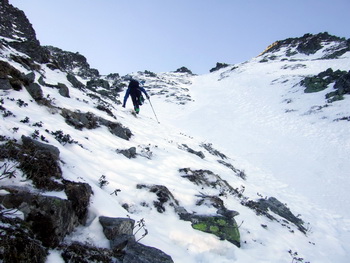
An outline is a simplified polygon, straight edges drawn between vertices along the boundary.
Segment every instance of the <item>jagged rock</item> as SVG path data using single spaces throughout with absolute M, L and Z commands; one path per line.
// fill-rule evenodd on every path
M 210 153 L 211 155 L 220 157 L 222 159 L 227 159 L 227 156 L 224 154 L 213 148 L 212 144 L 210 143 L 202 143 L 200 146 L 202 147 Z
M 125 127 L 121 124 L 120 123 L 107 121 L 107 125 L 106 125 L 109 129 L 110 132 L 115 135 L 123 139 L 128 140 L 131 138 L 132 134 L 132 133 L 129 129 Z M 105 121 L 104 123 L 106 123 Z
M 269 53 L 273 53 L 278 51 L 283 47 L 287 48 L 285 56 L 290 57 L 295 56 L 299 52 L 308 55 L 315 53 L 322 48 L 324 44 L 327 44 L 331 42 L 334 42 L 333 48 L 328 50 L 323 56 L 324 59 L 333 59 L 339 57 L 350 50 L 350 41 L 342 38 L 331 35 L 326 32 L 314 35 L 312 34 L 305 34 L 304 36 L 297 38 L 290 38 L 283 40 L 274 42 L 274 43 L 267 47 L 267 49 L 258 56 L 266 55 Z M 291 48 L 296 48 L 297 51 L 291 52 Z
M 299 218 L 293 215 L 289 208 L 274 197 L 270 197 L 267 199 L 259 199 L 258 203 L 257 203 L 260 210 L 268 212 L 268 208 L 269 209 L 276 214 L 280 216 L 290 222 L 295 224 L 301 232 L 306 233 L 306 230 L 303 225 L 304 221 Z
M 338 90 L 339 94 L 350 94 L 350 70 L 349 72 L 341 76 L 336 82 L 334 86 L 334 88 Z
M 221 63 L 217 62 L 215 67 L 210 70 L 211 73 L 217 71 L 221 69 L 229 66 L 229 64 L 223 63 Z
M 41 68 L 40 64 L 36 63 L 31 57 L 26 56 L 22 56 L 11 54 L 10 56 L 12 60 L 18 63 L 28 70 L 35 71 L 39 71 Z
M 108 81 L 101 79 L 95 79 L 88 81 L 86 87 L 89 89 L 91 89 L 95 90 L 94 88 L 102 87 L 102 88 L 106 89 L 110 89 L 110 86 Z
M 74 227 L 78 225 L 78 219 L 74 212 L 71 202 L 68 200 L 64 200 L 57 197 L 46 196 L 38 195 L 39 194 L 25 191 L 19 191 L 18 189 L 14 189 L 11 193 L 4 196 L 0 196 L 1 203 L 7 208 L 16 208 L 24 213 L 24 220 L 28 223 L 31 229 L 36 235 L 38 239 L 42 241 L 43 245 L 49 247 L 56 247 L 64 238 L 67 234 L 71 233 Z M 10 190 L 8 187 L 6 190 Z
M 182 168 L 178 170 L 181 174 L 181 177 L 186 178 L 195 184 L 202 187 L 209 187 L 217 189 L 221 192 L 224 193 L 239 194 L 237 189 L 234 189 L 231 185 L 230 186 L 226 180 L 224 180 L 218 175 L 209 170 L 192 170 L 189 168 Z
M 29 259 L 31 262 L 44 263 L 48 254 L 47 248 L 43 247 L 41 243 L 35 236 L 33 232 L 24 221 L 18 218 L 10 218 L 0 215 L 0 252 L 0 261 L 5 263 L 16 262 L 28 262 Z
M 83 83 L 82 83 L 73 75 L 68 73 L 67 76 L 67 80 L 72 84 L 74 88 L 81 89 L 83 89 L 85 87 Z
M 218 209 L 223 209 L 224 207 L 224 203 L 220 198 L 216 196 L 211 196 L 202 194 L 197 196 L 201 198 L 196 202 L 197 207 L 205 204 L 211 207 L 211 206 Z
M 92 129 L 99 127 L 98 122 L 98 117 L 97 117 L 92 113 L 88 112 L 86 113 L 82 113 L 78 111 L 74 112 L 70 110 L 66 109 L 62 109 L 61 114 L 65 119 L 66 123 L 70 125 L 79 130 L 82 130 L 83 128 Z
M 239 215 L 239 212 L 238 212 L 234 210 L 229 210 L 224 207 L 223 208 L 219 208 L 217 211 L 217 214 L 221 215 L 227 218 L 232 218 Z
M 87 61 L 85 57 L 77 52 L 75 53 L 67 51 L 63 51 L 63 50 L 56 47 L 50 46 L 46 46 L 42 47 L 51 55 L 53 61 L 55 61 L 60 69 L 69 73 L 75 75 L 75 74 L 84 78 L 96 78 L 100 76 L 98 70 L 91 68 Z
M 73 182 L 65 180 L 64 182 L 65 188 L 65 192 L 68 198 L 72 203 L 72 208 L 73 206 L 74 211 L 78 218 L 80 224 L 85 225 L 87 219 L 88 213 L 88 207 L 90 203 L 90 198 L 93 193 L 90 185 L 86 183 L 81 183 Z
M 156 248 L 143 245 L 139 243 L 135 242 L 134 243 L 128 244 L 126 248 L 124 257 L 122 262 L 125 263 L 173 263 L 173 261 L 171 257 L 160 250 Z
M 132 135 L 131 131 L 125 127 L 121 124 L 116 122 L 112 122 L 100 117 L 95 116 L 94 114 L 89 112 L 87 113 L 82 113 L 77 111 L 73 112 L 67 109 L 62 109 L 61 114 L 65 119 L 66 123 L 74 127 L 79 130 L 82 130 L 83 128 L 92 129 L 99 127 L 99 125 L 103 125 L 107 127 L 111 133 L 125 140 L 129 140 Z
M 185 144 L 182 144 L 182 147 L 188 152 L 196 155 L 202 159 L 206 158 L 204 157 L 206 156 L 202 153 L 204 152 L 198 151 L 196 151 L 189 147 Z
M 0 61 L 0 78 L 3 82 L 1 86 L 5 85 L 6 90 L 8 88 L 7 83 L 8 81 L 13 89 L 18 91 L 22 89 L 22 86 L 27 85 L 29 85 L 30 81 L 25 77 L 23 75 L 21 72 L 12 66 L 7 62 L 3 61 Z M 0 88 L 0 89 L 4 89 L 5 88 Z
M 318 75 L 309 77 L 305 77 L 300 83 L 300 85 L 304 86 L 307 88 L 303 91 L 306 93 L 318 92 L 323 90 L 327 88 L 330 83 L 334 82 L 346 74 L 348 72 L 338 70 L 334 71 L 330 68 L 326 69 L 328 70 L 319 73 Z
M 2 1 L 0 5 L 0 35 L 18 41 L 12 41 L 8 42 L 9 45 L 18 50 L 28 55 L 35 60 L 39 62 L 44 63 L 48 62 L 48 52 L 41 47 L 39 42 L 36 38 L 35 32 L 31 24 L 24 13 L 24 12 L 16 8 L 10 4 L 6 1 Z
M 219 163 L 223 165 L 232 170 L 235 174 L 236 175 L 244 180 L 246 180 L 246 176 L 247 177 L 244 171 L 242 171 L 236 168 L 231 164 L 225 161 L 221 160 L 217 160 Z
M 325 95 L 328 100 L 328 102 L 332 102 L 334 101 L 343 99 L 343 95 L 346 94 L 350 94 L 350 70 L 348 73 L 344 74 L 337 79 L 334 85 L 334 89 L 336 90 Z
M 13 149 L 18 153 L 16 157 L 20 164 L 19 167 L 25 174 L 27 178 L 32 179 L 35 186 L 40 189 L 53 190 L 63 190 L 63 185 L 53 179 L 62 179 L 62 172 L 59 163 L 59 150 L 54 146 L 36 141 L 30 138 L 31 137 L 22 136 L 23 146 L 19 149 Z
M 35 101 L 39 101 L 43 99 L 43 92 L 39 84 L 35 83 L 32 83 L 27 86 L 26 87 L 26 88 L 28 92 Z
M 136 158 L 136 147 L 131 147 L 131 148 L 123 150 L 117 150 L 117 152 L 122 154 L 129 159 L 134 158 Z
M 162 213 L 166 211 L 164 204 L 166 204 L 166 203 L 174 208 L 179 207 L 179 203 L 175 198 L 173 195 L 166 186 L 160 185 L 151 185 L 140 184 L 136 185 L 137 189 L 142 189 L 146 188 L 147 189 L 151 192 L 156 194 L 158 198 L 157 199 L 159 200 L 152 202 L 159 213 Z
M 179 68 L 174 72 L 179 73 L 186 73 L 193 74 L 192 71 L 185 67 L 180 67 L 182 68 Z

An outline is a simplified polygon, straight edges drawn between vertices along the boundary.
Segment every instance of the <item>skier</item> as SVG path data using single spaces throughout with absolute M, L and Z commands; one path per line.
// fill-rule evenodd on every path
M 143 92 L 147 98 L 148 100 L 149 98 L 149 96 L 144 88 L 140 86 L 140 84 L 137 80 L 133 79 L 130 79 L 129 85 L 124 97 L 124 101 L 122 106 L 125 108 L 128 97 L 131 96 L 134 107 L 134 109 L 137 114 L 140 112 L 140 108 L 139 106 L 143 104 L 144 100 L 144 99 L 141 92 Z

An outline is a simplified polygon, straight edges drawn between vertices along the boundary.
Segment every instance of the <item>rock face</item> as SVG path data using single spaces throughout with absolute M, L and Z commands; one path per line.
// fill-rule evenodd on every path
M 16 49 L 28 55 L 36 61 L 41 63 L 45 63 L 49 61 L 49 53 L 44 49 L 40 45 L 39 41 L 37 40 L 35 32 L 31 24 L 24 13 L 24 12 L 14 7 L 6 1 L 1 0 L 0 5 L 0 35 L 17 41 L 9 42 L 10 45 Z
M 289 38 L 285 40 L 277 41 L 271 45 L 263 52 L 259 56 L 270 54 L 278 51 L 282 48 L 287 48 L 286 55 L 287 57 L 291 57 L 297 54 L 298 52 L 304 54 L 309 55 L 314 54 L 325 46 L 325 44 L 334 43 L 332 47 L 325 52 L 322 58 L 327 59 L 331 59 L 338 58 L 345 53 L 350 50 L 350 40 L 348 40 L 328 34 L 329 33 L 325 32 L 314 35 L 312 34 L 305 34 L 304 36 L 297 38 Z M 295 51 L 291 51 L 294 49 L 295 47 Z
M 217 62 L 215 67 L 210 70 L 210 72 L 214 72 L 226 67 L 230 66 L 229 65 L 225 63 L 221 63 Z
M 66 109 L 62 109 L 61 115 L 65 118 L 67 124 L 72 126 L 79 130 L 81 130 L 84 128 L 90 129 L 94 129 L 102 125 L 106 126 L 112 134 L 117 136 L 123 139 L 128 140 L 132 137 L 132 132 L 121 124 L 117 122 L 113 122 L 100 117 L 96 116 L 92 113 L 88 112 L 86 113 L 82 113 L 78 111 L 74 112 L 70 110 Z
M 90 66 L 88 63 L 86 58 L 82 55 L 77 52 L 77 53 L 70 52 L 61 50 L 61 49 L 51 46 L 45 46 L 44 49 L 50 54 L 51 58 L 55 61 L 58 68 L 69 73 L 75 74 L 74 73 L 75 69 L 79 69 L 77 73 L 77 75 L 85 78 L 96 78 L 100 75 L 99 74 L 98 70 L 90 68 Z
M 66 234 L 70 233 L 78 223 L 78 218 L 75 214 L 70 201 L 61 199 L 56 197 L 43 196 L 30 192 L 17 190 L 12 190 L 13 193 L 0 197 L 2 204 L 7 208 L 16 208 L 23 212 L 25 221 L 29 224 L 31 229 L 36 235 L 40 241 L 42 241 L 43 245 L 47 247 L 56 247 L 62 241 Z
M 1 215 L 0 218 L 0 222 L 3 222 L 0 225 L 0 251 L 1 249 L 0 257 L 0 261 L 5 263 L 8 262 L 27 262 L 30 258 L 32 262 L 44 263 L 46 259 L 48 252 L 47 250 L 38 239 L 36 239 L 35 235 L 25 222 L 17 218 L 8 218 Z

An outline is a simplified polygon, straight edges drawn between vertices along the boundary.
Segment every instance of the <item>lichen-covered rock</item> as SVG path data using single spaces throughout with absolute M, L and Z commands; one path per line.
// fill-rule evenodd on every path
M 196 215 L 192 215 L 191 218 L 192 227 L 197 230 L 203 231 L 204 232 L 213 234 L 217 236 L 222 240 L 226 240 L 234 244 L 238 247 L 240 247 L 240 234 L 238 229 L 238 225 L 233 217 L 230 218 L 222 216 L 218 216 Z

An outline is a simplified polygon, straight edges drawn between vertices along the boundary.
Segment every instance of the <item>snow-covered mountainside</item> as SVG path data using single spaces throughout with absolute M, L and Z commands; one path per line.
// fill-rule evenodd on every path
M 259 56 L 241 64 L 229 65 L 202 76 L 179 72 L 154 73 L 146 71 L 129 74 L 137 79 L 146 81 L 145 88 L 152 98 L 144 104 L 139 115 L 133 113 L 131 99 L 123 109 L 121 103 L 128 82 L 116 73 L 101 77 L 96 69 L 91 69 L 82 55 L 40 45 L 24 14 L 1 0 L 0 57 L 0 230 L 1 261 L 10 263 L 20 259 L 24 262 L 74 262 L 282 262 L 347 262 L 350 251 L 350 203 L 348 199 L 349 180 L 350 132 L 349 79 L 350 60 L 349 41 L 325 33 L 278 41 Z

